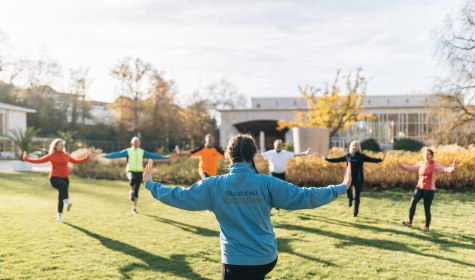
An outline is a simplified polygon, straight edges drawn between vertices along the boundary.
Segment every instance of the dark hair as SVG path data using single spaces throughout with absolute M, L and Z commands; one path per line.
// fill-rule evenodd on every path
M 434 156 L 434 154 L 433 150 L 432 150 L 428 148 L 425 149 L 430 153 L 433 158 Z
M 258 172 L 254 162 L 254 157 L 257 152 L 257 148 L 255 142 L 253 138 L 250 134 L 242 134 L 232 137 L 227 145 L 225 155 L 230 160 L 231 164 L 238 162 L 247 162 L 251 163 L 257 174 Z

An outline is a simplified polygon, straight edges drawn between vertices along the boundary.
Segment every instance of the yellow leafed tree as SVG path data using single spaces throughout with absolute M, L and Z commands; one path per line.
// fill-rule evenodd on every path
M 374 115 L 360 113 L 362 102 L 366 93 L 367 80 L 361 73 L 361 69 L 357 69 L 353 81 L 351 73 L 344 77 L 345 83 L 346 93 L 342 94 L 339 84 L 342 77 L 340 69 L 337 71 L 335 79 L 331 86 L 326 86 L 323 90 L 311 86 L 299 87 L 300 92 L 302 96 L 306 100 L 308 108 L 308 112 L 296 112 L 295 120 L 291 121 L 280 120 L 278 123 L 278 129 L 297 127 L 322 127 L 330 129 L 330 136 L 332 136 L 340 130 L 351 126 L 356 121 L 364 119 L 375 119 Z

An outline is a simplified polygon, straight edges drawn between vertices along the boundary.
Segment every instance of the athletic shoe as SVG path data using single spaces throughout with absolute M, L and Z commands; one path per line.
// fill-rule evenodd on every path
M 408 220 L 404 220 L 403 219 L 402 224 L 408 227 L 412 227 L 412 223 L 407 219 Z
M 421 229 L 421 230 L 425 232 L 429 232 L 429 227 L 425 226 Z
M 137 210 L 134 208 L 132 208 L 130 212 L 132 215 L 136 215 L 137 214 Z
M 353 217 L 357 217 L 358 216 L 358 212 L 354 212 L 353 215 Z
M 63 223 L 62 215 L 57 215 L 57 222 L 62 223 Z
M 72 204 L 69 199 L 64 199 L 63 201 L 66 206 L 67 211 L 71 211 L 70 210 L 72 206 Z

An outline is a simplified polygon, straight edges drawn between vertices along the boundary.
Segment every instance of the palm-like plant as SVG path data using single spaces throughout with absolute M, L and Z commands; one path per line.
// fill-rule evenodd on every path
M 16 128 L 12 129 L 9 130 L 10 134 L 8 137 L 12 140 L 13 143 L 18 156 L 24 151 L 30 151 L 38 148 L 34 145 L 33 144 L 33 140 L 36 136 L 41 130 L 42 129 L 36 129 L 33 127 L 27 127 L 26 131 L 21 129 Z
M 65 141 L 65 145 L 66 151 L 71 152 L 75 143 L 74 138 L 77 133 L 77 131 L 72 131 L 70 130 L 66 131 L 57 131 L 57 136 Z

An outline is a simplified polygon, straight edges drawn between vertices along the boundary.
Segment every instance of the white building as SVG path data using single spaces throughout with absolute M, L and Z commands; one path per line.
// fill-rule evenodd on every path
M 423 141 L 427 139 L 428 122 L 427 117 L 431 101 L 436 97 L 432 95 L 383 95 L 379 96 L 366 96 L 363 101 L 361 112 L 376 115 L 377 121 L 360 121 L 355 123 L 353 127 L 347 129 L 331 139 L 332 146 L 347 146 L 351 140 L 364 140 L 370 138 L 377 140 L 381 144 L 391 144 L 396 138 L 411 138 Z M 225 145 L 230 137 L 241 132 L 247 132 L 251 134 L 259 141 L 263 131 L 265 138 L 265 146 L 269 148 L 275 139 L 283 139 L 289 143 L 293 142 L 291 133 L 287 130 L 277 131 L 277 120 L 294 120 L 296 111 L 304 112 L 308 110 L 307 103 L 303 98 L 295 97 L 280 97 L 278 98 L 251 98 L 251 108 L 245 109 L 221 110 L 220 145 Z
M 0 158 L 12 158 L 14 155 L 13 149 L 11 141 L 8 137 L 10 134 L 10 130 L 15 129 L 23 131 L 27 129 L 27 113 L 35 113 L 36 110 L 26 108 L 18 106 L 8 104 L 0 102 Z

